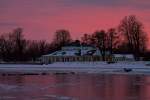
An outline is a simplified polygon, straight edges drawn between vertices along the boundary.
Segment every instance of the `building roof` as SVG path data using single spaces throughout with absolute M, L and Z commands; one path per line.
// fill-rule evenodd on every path
M 99 50 L 97 49 L 90 48 L 88 49 L 83 49 L 77 50 L 79 49 L 69 50 L 66 49 L 62 50 L 56 51 L 50 54 L 44 55 L 45 56 L 81 56 L 88 55 L 92 55 L 96 56 L 97 55 L 101 56 L 101 54 Z M 109 54 L 107 51 L 106 54 Z

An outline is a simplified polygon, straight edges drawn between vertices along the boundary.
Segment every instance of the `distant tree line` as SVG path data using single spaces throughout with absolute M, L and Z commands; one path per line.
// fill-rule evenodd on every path
M 87 33 L 82 36 L 80 40 L 72 40 L 70 33 L 68 30 L 62 29 L 56 31 L 53 38 L 53 41 L 50 43 L 44 40 L 28 40 L 24 37 L 22 28 L 18 28 L 9 33 L 5 33 L 1 35 L 0 36 L 0 59 L 4 61 L 30 61 L 34 61 L 41 56 L 61 49 L 61 47 L 71 43 L 74 42 L 82 44 L 91 45 L 97 47 L 100 51 L 102 55 L 103 60 L 105 60 L 106 51 L 109 51 L 111 56 L 114 53 L 132 53 L 137 61 L 142 56 L 144 56 L 149 55 L 150 53 L 146 51 L 147 42 L 148 40 L 147 35 L 144 31 L 144 28 L 141 22 L 133 15 L 130 16 L 127 16 L 123 18 L 120 22 L 119 26 L 116 28 L 111 28 L 107 30 L 98 30 L 92 33 Z
M 104 30 L 100 30 L 96 31 L 93 33 L 89 35 L 90 34 L 84 34 L 82 38 L 81 39 L 83 43 L 94 45 L 99 48 L 100 51 L 102 55 L 104 61 L 105 59 L 106 51 L 109 51 L 111 54 L 116 53 L 129 53 L 134 55 L 135 60 L 140 60 L 140 57 L 146 57 L 146 53 L 147 55 L 149 54 L 146 48 L 148 48 L 145 46 L 149 45 L 147 43 L 148 40 L 147 35 L 144 31 L 144 28 L 142 24 L 134 15 L 130 15 L 123 18 L 120 22 L 119 26 L 116 28 L 111 28 L 106 31 Z M 148 56 L 147 57 L 148 59 Z
M 39 57 L 44 54 L 46 54 L 49 50 L 49 45 L 46 41 L 42 40 L 43 41 L 27 40 L 25 39 L 23 34 L 23 30 L 20 28 L 16 28 L 18 29 L 13 30 L 13 32 L 7 33 L 2 34 L 0 37 L 0 58 L 5 61 L 25 61 L 34 60 L 38 57 Z

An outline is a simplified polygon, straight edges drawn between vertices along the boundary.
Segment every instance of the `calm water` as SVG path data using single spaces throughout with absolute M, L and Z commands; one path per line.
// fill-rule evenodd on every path
M 134 75 L 111 75 L 91 74 L 79 74 L 75 75 L 47 75 L 43 76 L 38 75 L 32 76 L 0 76 L 0 100 L 150 100 L 150 76 Z

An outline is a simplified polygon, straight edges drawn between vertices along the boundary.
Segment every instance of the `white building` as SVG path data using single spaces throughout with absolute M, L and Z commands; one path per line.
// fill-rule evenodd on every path
M 65 46 L 61 48 L 61 50 L 56 51 L 50 54 L 45 55 L 44 54 L 41 58 L 42 63 L 47 63 L 45 64 L 56 62 L 74 62 L 78 61 L 82 62 L 86 61 L 90 62 L 88 61 L 101 61 L 103 60 L 102 57 L 101 53 L 99 49 L 95 47 L 87 45 L 74 44 L 70 44 L 72 45 Z M 106 51 L 105 54 L 106 54 L 105 56 L 105 60 L 108 61 L 134 61 L 134 56 L 131 54 L 113 54 L 111 57 L 110 52 Z
M 134 61 L 134 57 L 133 54 L 113 54 L 112 59 L 112 60 L 117 61 Z
M 101 61 L 102 59 L 101 53 L 100 53 L 99 49 L 91 46 L 79 45 L 81 46 L 68 46 L 62 47 L 62 49 L 58 51 L 56 51 L 50 54 L 44 55 L 42 57 L 42 62 L 45 63 L 60 62 L 69 62 L 80 61 L 84 62 L 82 61 Z M 107 55 L 105 58 L 106 60 L 110 58 L 109 56 L 109 52 L 106 52 L 106 56 Z

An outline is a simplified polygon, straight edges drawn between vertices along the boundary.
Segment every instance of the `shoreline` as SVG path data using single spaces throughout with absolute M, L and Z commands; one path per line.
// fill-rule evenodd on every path
M 42 74 L 40 75 L 49 74 L 76 74 L 80 73 L 95 74 L 95 73 L 98 74 L 139 74 L 150 75 L 150 66 L 148 66 L 144 65 L 148 62 L 120 62 L 112 64 L 108 64 L 105 62 L 68 62 L 64 63 L 55 63 L 46 65 L 42 65 L 18 64 L 0 64 L 0 74 L 13 74 L 11 75 L 19 74 L 17 75 L 26 74 L 24 75 L 30 74 L 28 75 L 37 74 Z

